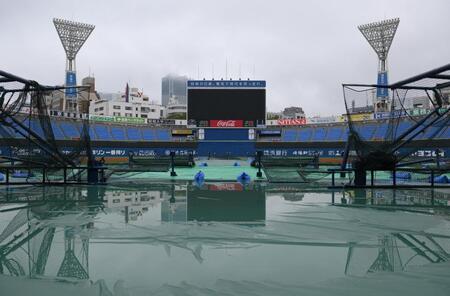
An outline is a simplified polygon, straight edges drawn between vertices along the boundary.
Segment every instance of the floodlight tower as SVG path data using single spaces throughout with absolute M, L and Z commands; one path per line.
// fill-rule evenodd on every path
M 66 53 L 67 60 L 66 61 L 66 67 L 65 86 L 76 86 L 76 67 L 75 58 L 78 52 L 89 36 L 95 27 L 94 25 L 87 24 L 54 18 L 53 22 L 62 44 Z M 75 88 L 66 88 L 63 106 L 63 112 L 66 108 L 67 100 L 71 103 L 72 109 L 77 99 L 77 92 Z
M 378 56 L 379 62 L 377 85 L 388 85 L 387 67 L 386 66 L 388 53 L 400 21 L 398 17 L 393 19 L 390 19 L 358 26 L 358 28 L 374 50 Z M 388 107 L 389 95 L 387 88 L 377 88 L 375 108 L 377 110 L 383 109 L 382 110 L 386 111 Z

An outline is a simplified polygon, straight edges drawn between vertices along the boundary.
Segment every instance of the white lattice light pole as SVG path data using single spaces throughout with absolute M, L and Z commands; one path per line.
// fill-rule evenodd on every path
M 398 25 L 400 21 L 398 17 L 393 19 L 385 20 L 381 21 L 358 26 L 358 28 L 374 50 L 378 56 L 379 60 L 378 80 L 377 83 L 379 85 L 388 85 L 387 68 L 386 66 L 388 53 L 397 29 Z M 387 100 L 389 96 L 387 88 L 377 88 L 377 101 L 383 101 Z
M 85 42 L 95 27 L 94 25 L 87 24 L 54 18 L 53 22 L 62 44 L 66 53 L 67 60 L 66 61 L 66 71 L 65 86 L 76 86 L 76 66 L 75 59 L 78 52 Z M 65 98 L 63 106 L 64 111 L 66 107 L 66 100 L 72 100 L 76 101 L 77 97 L 77 93 L 75 88 L 67 88 L 65 94 Z

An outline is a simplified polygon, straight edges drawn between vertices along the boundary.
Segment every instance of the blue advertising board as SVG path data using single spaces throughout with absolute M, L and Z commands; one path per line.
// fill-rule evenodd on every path
M 386 70 L 385 72 L 379 72 L 378 75 L 377 85 L 388 85 L 388 78 Z M 377 87 L 377 97 L 380 98 L 384 98 L 389 96 L 388 89 L 389 88 L 383 88 L 379 87 L 378 89 Z
M 222 88 L 266 88 L 266 81 L 260 80 L 190 80 L 186 82 L 188 88 Z
M 403 117 L 408 116 L 406 110 L 394 110 L 390 112 L 380 112 L 374 113 L 374 119 L 385 119 Z
M 67 71 L 66 74 L 66 86 L 70 88 L 67 88 L 65 91 L 66 98 L 67 97 L 76 97 L 77 95 L 76 88 L 71 88 L 69 87 L 72 86 L 76 86 L 76 73 L 73 71 Z

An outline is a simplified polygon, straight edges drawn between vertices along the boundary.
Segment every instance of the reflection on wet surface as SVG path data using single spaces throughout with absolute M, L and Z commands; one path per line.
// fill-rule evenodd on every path
M 450 192 L 443 190 L 370 190 L 332 191 L 301 187 L 293 185 L 254 183 L 243 185 L 239 183 L 207 183 L 200 186 L 175 183 L 171 184 L 137 184 L 103 187 L 26 187 L 0 190 L 0 287 L 9 294 L 31 295 L 41 288 L 53 295 L 299 295 L 359 295 L 363 294 L 392 295 L 418 295 L 426 292 L 441 296 L 450 294 L 449 274 L 450 232 L 449 212 Z

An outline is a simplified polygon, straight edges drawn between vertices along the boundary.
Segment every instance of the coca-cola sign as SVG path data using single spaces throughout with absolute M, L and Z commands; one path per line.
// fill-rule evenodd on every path
M 217 184 L 212 184 L 208 185 L 208 189 L 212 191 L 242 191 L 243 189 L 243 188 L 242 184 L 238 183 L 215 183 Z
M 243 127 L 243 120 L 210 120 L 210 127 L 219 127 L 223 128 L 232 127 Z
M 284 125 L 288 126 L 295 125 L 302 125 L 306 124 L 306 119 L 304 118 L 300 118 L 302 119 L 278 119 L 277 121 L 278 125 Z

